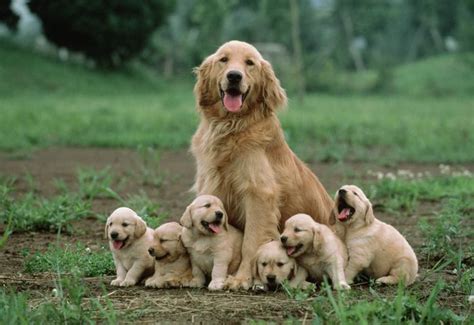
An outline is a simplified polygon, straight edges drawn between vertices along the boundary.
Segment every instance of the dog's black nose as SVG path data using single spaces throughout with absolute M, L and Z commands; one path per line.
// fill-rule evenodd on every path
M 118 237 L 118 233 L 116 232 L 112 232 L 110 236 L 111 236 L 112 239 L 116 239 Z
M 267 275 L 267 281 L 270 283 L 275 283 L 276 277 L 275 275 L 269 274 L 271 275 Z
M 227 73 L 227 78 L 230 83 L 237 83 L 241 81 L 242 79 L 242 73 L 238 71 L 232 70 Z
M 218 221 L 222 219 L 223 215 L 223 212 L 221 211 L 217 211 L 215 212 L 216 220 L 218 220 Z
M 344 196 L 345 195 L 347 191 L 344 189 L 339 189 L 338 193 L 340 194 L 338 195 Z
M 148 250 L 149 253 L 152 257 L 154 253 L 154 248 L 152 247 L 151 246 Z
M 285 244 L 287 241 L 288 237 L 286 236 L 281 236 L 281 238 L 280 238 L 282 243 Z

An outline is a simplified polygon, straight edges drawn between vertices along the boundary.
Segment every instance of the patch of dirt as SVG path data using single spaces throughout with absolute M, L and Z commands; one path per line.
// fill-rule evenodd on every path
M 17 178 L 15 187 L 20 195 L 31 190 L 28 174 L 33 178 L 36 189 L 41 195 L 50 196 L 59 193 L 54 181 L 61 178 L 72 191 L 77 188 L 77 172 L 79 168 L 110 169 L 114 176 L 113 187 L 123 197 L 144 192 L 153 200 L 159 203 L 162 210 L 168 213 L 170 219 L 177 219 L 194 196 L 189 190 L 193 183 L 195 170 L 193 157 L 186 151 L 169 151 L 161 153 L 161 159 L 152 166 L 163 178 L 160 186 L 144 185 L 144 177 L 140 172 L 143 165 L 140 155 L 134 150 L 101 149 L 54 148 L 33 152 L 27 159 L 19 160 L 6 153 L 0 153 L 0 176 L 13 176 Z M 94 278 L 85 280 L 98 295 L 108 295 L 115 307 L 136 311 L 138 320 L 161 320 L 185 322 L 237 322 L 253 319 L 280 321 L 286 318 L 306 319 L 312 315 L 311 301 L 299 302 L 287 299 L 283 293 L 214 293 L 203 290 L 151 290 L 141 287 L 119 289 L 106 285 L 107 294 L 103 292 L 100 279 Z M 14 233 L 0 252 L 0 286 L 12 287 L 22 291 L 36 292 L 39 297 L 49 294 L 54 285 L 52 276 L 39 274 L 23 274 L 23 251 L 44 251 L 48 245 L 58 240 L 56 234 L 38 232 Z M 368 170 L 395 173 L 399 170 L 410 170 L 415 173 L 424 172 L 439 174 L 440 170 L 437 164 L 400 164 L 395 167 L 380 166 L 374 163 L 315 163 L 310 166 L 331 194 L 343 184 L 376 180 L 375 175 L 368 174 Z M 417 251 L 421 245 L 422 239 L 417 226 L 420 215 L 429 216 L 439 209 L 439 204 L 426 202 L 412 215 L 402 217 L 385 213 L 376 213 L 377 217 L 395 226 L 404 234 Z M 75 224 L 75 235 L 62 234 L 59 240 L 66 243 L 81 242 L 92 248 L 108 244 L 103 237 L 103 224 L 91 216 Z M 101 198 L 93 201 L 92 212 L 107 215 L 120 204 L 114 199 Z M 428 271 L 429 266 L 421 265 L 420 276 L 429 283 L 428 293 L 435 281 Z M 474 165 L 457 166 L 473 171 Z M 445 297 L 447 305 L 454 303 L 450 297 Z M 396 289 L 380 289 L 393 293 Z M 449 282 L 450 275 L 446 275 L 445 280 Z

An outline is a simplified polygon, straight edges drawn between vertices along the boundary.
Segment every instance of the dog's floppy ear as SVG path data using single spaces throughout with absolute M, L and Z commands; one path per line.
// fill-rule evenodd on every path
M 104 231 L 104 238 L 107 239 L 108 239 L 108 234 L 109 224 L 109 220 L 107 219 Z
M 320 249 L 322 244 L 321 240 L 322 238 L 321 233 L 319 228 L 315 226 L 314 225 L 312 229 L 313 233 L 313 250 L 314 252 L 318 252 Z
M 136 222 L 134 234 L 135 238 L 139 238 L 145 234 L 147 227 L 147 226 L 144 220 L 139 217 L 137 217 L 136 220 Z
M 368 200 L 364 203 L 366 203 L 366 209 L 364 221 L 365 221 L 366 225 L 368 225 L 374 222 L 375 218 L 372 205 L 370 201 Z
M 228 231 L 229 226 L 227 213 L 225 211 L 224 213 L 224 221 L 223 226 L 226 231 Z
M 296 275 L 298 272 L 298 264 L 295 260 L 291 258 L 290 261 L 293 265 L 293 266 L 288 277 L 288 280 L 292 280 Z
M 329 221 L 328 219 L 329 225 L 334 225 L 336 222 L 336 211 L 335 213 L 336 208 L 332 208 L 329 215 Z
M 261 95 L 263 103 L 265 109 L 271 110 L 275 110 L 280 107 L 286 106 L 287 102 L 287 98 L 286 93 L 282 87 L 281 88 L 280 82 L 277 78 L 270 63 L 266 60 L 262 60 L 262 74 L 263 78 L 262 87 L 262 93 Z
M 190 228 L 192 227 L 192 223 L 191 208 L 192 204 L 188 205 L 180 220 L 180 223 L 183 227 Z
M 213 54 L 204 60 L 200 66 L 193 69 L 193 71 L 197 77 L 197 81 L 194 88 L 194 93 L 196 97 L 197 103 L 200 107 L 212 106 L 219 101 L 219 96 L 216 81 L 212 76 L 211 70 L 212 72 Z
M 257 252 L 253 258 L 252 257 L 251 264 L 251 268 L 252 276 L 255 280 L 256 279 L 260 280 L 260 277 L 258 273 L 258 256 L 259 252 L 257 250 Z

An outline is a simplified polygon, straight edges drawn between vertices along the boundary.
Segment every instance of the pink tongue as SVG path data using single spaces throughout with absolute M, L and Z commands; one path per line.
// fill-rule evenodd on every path
M 289 256 L 293 254 L 296 248 L 297 247 L 288 247 L 287 249 L 287 253 Z
M 350 213 L 350 209 L 348 208 L 344 208 L 339 214 L 338 219 L 342 221 L 347 219 Z
M 113 245 L 114 249 L 120 250 L 121 249 L 123 245 L 123 241 L 113 241 Z
M 219 226 L 219 225 L 214 224 L 210 223 L 209 226 L 210 229 L 215 233 L 219 233 L 221 230 Z
M 233 112 L 238 112 L 240 109 L 242 105 L 242 95 L 233 96 L 228 94 L 229 93 L 225 93 L 223 101 L 224 103 L 224 105 L 228 111 Z

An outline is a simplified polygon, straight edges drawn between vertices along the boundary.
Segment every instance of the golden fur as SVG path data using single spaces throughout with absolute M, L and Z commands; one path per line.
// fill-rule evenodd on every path
M 155 259 L 155 271 L 154 275 L 146 280 L 145 286 L 158 288 L 171 287 L 179 287 L 188 286 L 192 278 L 190 258 L 181 240 L 182 226 L 175 222 L 170 222 L 162 225 L 154 231 L 153 245 L 148 250 L 149 254 Z
M 183 225 L 182 238 L 183 243 L 189 253 L 191 258 L 192 272 L 193 277 L 189 284 L 192 287 L 201 287 L 205 285 L 206 279 L 211 278 L 211 281 L 208 286 L 208 290 L 219 290 L 223 289 L 228 275 L 234 273 L 239 266 L 241 258 L 242 234 L 239 230 L 228 224 L 228 217 L 222 203 L 217 197 L 209 195 L 203 195 L 196 198 L 187 208 L 179 222 Z M 216 218 L 219 214 L 221 219 Z
M 371 203 L 361 189 L 353 185 L 344 185 L 336 194 L 336 202 L 332 213 L 330 222 L 336 225 L 336 231 L 347 246 L 349 257 L 349 262 L 345 270 L 347 282 L 351 283 L 356 275 L 362 271 L 375 278 L 377 283 L 395 284 L 403 280 L 406 285 L 412 284 L 415 280 L 418 270 L 418 263 L 414 251 L 404 237 L 393 227 L 375 218 Z
M 223 45 L 213 54 L 204 60 L 200 67 L 196 68 L 197 80 L 194 91 L 200 116 L 200 124 L 192 140 L 191 150 L 197 162 L 197 171 L 194 189 L 199 194 L 211 194 L 221 198 L 230 216 L 229 222 L 244 231 L 244 242 L 242 250 L 242 262 L 231 288 L 249 288 L 251 284 L 251 261 L 260 245 L 270 240 L 278 239 L 279 234 L 278 230 L 289 217 L 297 213 L 307 213 L 321 223 L 327 223 L 333 201 L 317 178 L 304 163 L 299 160 L 286 143 L 283 132 L 276 114 L 277 109 L 286 105 L 286 95 L 274 73 L 271 66 L 252 45 L 243 42 L 231 41 Z M 242 75 L 239 91 L 246 96 L 243 100 L 241 108 L 236 112 L 232 112 L 224 107 L 221 96 L 228 87 L 227 77 L 229 71 L 239 71 Z
M 297 214 L 286 221 L 284 230 L 280 238 L 287 251 L 288 255 L 295 257 L 298 264 L 305 268 L 313 278 L 320 281 L 324 276 L 328 276 L 336 289 L 351 289 L 345 279 L 344 270 L 348 260 L 346 248 L 342 242 L 330 228 L 314 221 L 309 215 L 303 214 Z
M 132 210 L 126 207 L 122 207 L 117 209 L 108 217 L 105 228 L 105 234 L 109 241 L 109 245 L 112 252 L 114 261 L 116 268 L 117 278 L 111 282 L 111 285 L 118 286 L 132 286 L 138 283 L 142 279 L 152 274 L 154 270 L 154 263 L 153 259 L 148 253 L 148 249 L 152 243 L 153 239 L 153 230 L 147 227 L 145 222 Z
M 256 286 L 263 285 L 265 290 L 275 290 L 283 281 L 287 280 L 290 287 L 299 287 L 306 288 L 310 283 L 305 281 L 308 275 L 307 271 L 303 268 L 298 266 L 294 258 L 288 256 L 280 242 L 275 240 L 262 245 L 258 250 L 252 263 L 252 274 L 254 278 L 254 285 Z

